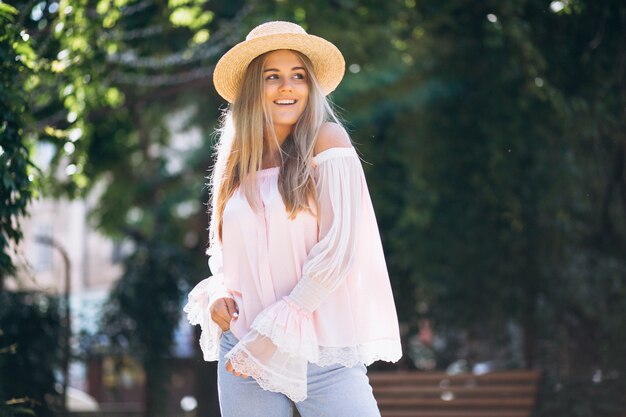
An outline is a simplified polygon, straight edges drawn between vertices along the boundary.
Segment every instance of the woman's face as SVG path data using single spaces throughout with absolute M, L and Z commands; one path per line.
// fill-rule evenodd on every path
M 306 108 L 309 90 L 308 83 L 308 76 L 302 63 L 296 54 L 289 50 L 278 50 L 268 53 L 263 69 L 265 103 L 271 114 L 276 136 L 283 139 L 291 132 L 294 126 Z

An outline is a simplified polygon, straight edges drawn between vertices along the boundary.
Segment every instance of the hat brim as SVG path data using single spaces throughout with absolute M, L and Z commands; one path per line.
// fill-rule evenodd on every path
M 218 62 L 214 70 L 213 79 L 216 90 L 223 98 L 232 103 L 236 100 L 241 82 L 248 66 L 253 59 L 266 52 L 283 49 L 297 50 L 307 56 L 313 64 L 315 75 L 324 94 L 328 94 L 335 90 L 343 77 L 345 70 L 345 62 L 343 56 L 336 46 L 322 38 L 309 34 L 283 33 L 263 36 L 242 42 L 230 49 Z

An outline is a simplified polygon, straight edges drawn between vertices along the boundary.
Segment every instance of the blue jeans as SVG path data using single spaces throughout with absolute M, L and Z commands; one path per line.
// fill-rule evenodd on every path
M 308 383 L 306 400 L 294 404 L 302 417 L 381 417 L 366 373 L 366 367 L 361 364 L 350 368 L 339 365 L 333 365 L 322 367 L 309 363 L 307 377 Z M 220 358 L 218 366 L 218 388 L 221 413 L 222 417 L 292 417 L 294 403 L 283 394 L 263 390 L 253 378 L 237 377 L 226 371 L 224 356 L 239 340 L 228 330 L 223 334 L 220 344 Z

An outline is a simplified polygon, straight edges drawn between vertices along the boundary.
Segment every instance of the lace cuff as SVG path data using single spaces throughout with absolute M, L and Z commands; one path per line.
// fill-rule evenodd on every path
M 222 333 L 221 328 L 211 319 L 210 312 L 210 307 L 217 299 L 224 298 L 232 298 L 232 296 L 227 290 L 223 284 L 223 275 L 219 274 L 203 280 L 194 287 L 188 296 L 188 302 L 182 310 L 187 314 L 187 318 L 191 325 L 201 325 L 200 347 L 203 353 L 203 357 L 205 361 L 217 361 L 219 358 L 219 340 Z
M 317 362 L 319 358 L 319 351 L 317 337 L 311 319 L 311 314 L 294 304 L 288 297 L 284 298 L 260 313 L 252 324 L 250 332 L 226 355 L 235 370 L 253 377 L 264 390 L 283 393 L 296 403 L 306 398 L 307 370 L 307 362 Z

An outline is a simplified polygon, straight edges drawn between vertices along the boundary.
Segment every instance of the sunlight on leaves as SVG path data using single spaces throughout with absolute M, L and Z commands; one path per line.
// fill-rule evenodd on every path
M 201 29 L 196 33 L 192 39 L 192 43 L 197 44 L 199 44 L 204 43 L 208 41 L 210 37 L 210 32 L 206 29 Z
M 170 16 L 170 21 L 173 25 L 183 27 L 188 27 L 192 29 L 197 29 L 209 23 L 213 18 L 213 13 L 209 11 L 203 11 L 198 5 L 193 7 L 181 7 L 173 11 Z

